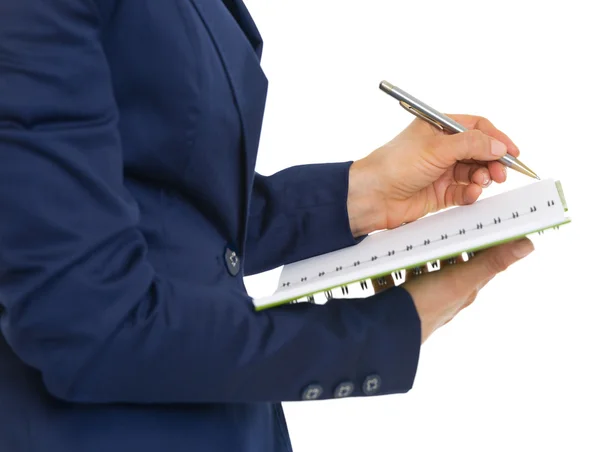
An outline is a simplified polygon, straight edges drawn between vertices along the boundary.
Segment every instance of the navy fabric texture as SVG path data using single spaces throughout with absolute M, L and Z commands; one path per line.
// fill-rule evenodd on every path
M 346 208 L 349 162 L 297 166 L 266 177 L 254 172 L 268 83 L 259 63 L 263 40 L 241 0 L 1 0 L 0 13 L 0 450 L 10 452 L 286 451 L 291 448 L 280 402 L 300 400 L 307 386 L 320 385 L 319 399 L 333 398 L 340 382 L 355 389 L 351 397 L 368 396 L 361 389 L 368 376 L 377 395 L 406 392 L 412 387 L 420 353 L 420 320 L 408 292 L 399 287 L 366 299 L 332 300 L 324 305 L 299 304 L 255 312 L 242 277 L 354 244 Z

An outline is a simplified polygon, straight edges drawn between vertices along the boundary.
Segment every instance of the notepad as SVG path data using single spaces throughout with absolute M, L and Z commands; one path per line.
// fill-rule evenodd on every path
M 394 229 L 380 231 L 369 235 L 356 245 L 289 264 L 283 267 L 277 288 L 273 294 L 253 300 L 256 311 L 288 303 L 314 300 L 315 294 L 324 294 L 330 299 L 334 290 L 346 295 L 350 284 L 361 283 L 364 288 L 367 281 L 394 274 L 399 277 L 399 271 L 426 267 L 430 269 L 438 269 L 440 262 L 549 229 L 556 228 L 572 221 L 566 214 L 568 208 L 560 181 L 547 179 L 479 200 L 472 205 L 455 207 L 422 218 Z

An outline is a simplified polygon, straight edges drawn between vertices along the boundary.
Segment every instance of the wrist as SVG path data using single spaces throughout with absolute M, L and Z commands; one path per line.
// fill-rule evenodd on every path
M 363 236 L 376 230 L 382 229 L 385 222 L 385 213 L 382 207 L 382 199 L 376 195 L 377 191 L 376 189 L 377 183 L 376 176 L 363 158 L 352 163 L 349 170 L 349 180 L 347 206 L 349 222 L 352 233 L 355 238 Z

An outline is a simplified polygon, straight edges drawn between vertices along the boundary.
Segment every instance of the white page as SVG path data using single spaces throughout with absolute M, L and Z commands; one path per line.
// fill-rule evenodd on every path
M 430 261 L 458 255 L 464 251 L 485 247 L 494 243 L 564 223 L 568 220 L 565 215 L 565 208 L 555 181 L 547 179 L 481 200 L 472 205 L 457 207 L 426 217 L 392 230 L 381 231 L 368 236 L 360 244 L 283 266 L 278 288 L 273 295 L 253 300 L 257 308 L 275 304 L 282 301 L 295 299 L 360 280 L 410 267 Z

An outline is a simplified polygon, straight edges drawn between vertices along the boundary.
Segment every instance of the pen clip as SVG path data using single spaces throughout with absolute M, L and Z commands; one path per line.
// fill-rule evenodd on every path
M 433 119 L 416 109 L 412 107 L 404 101 L 399 101 L 400 106 L 410 113 L 418 117 L 419 118 L 424 120 L 435 127 L 441 131 L 445 131 L 444 127 L 437 122 Z

